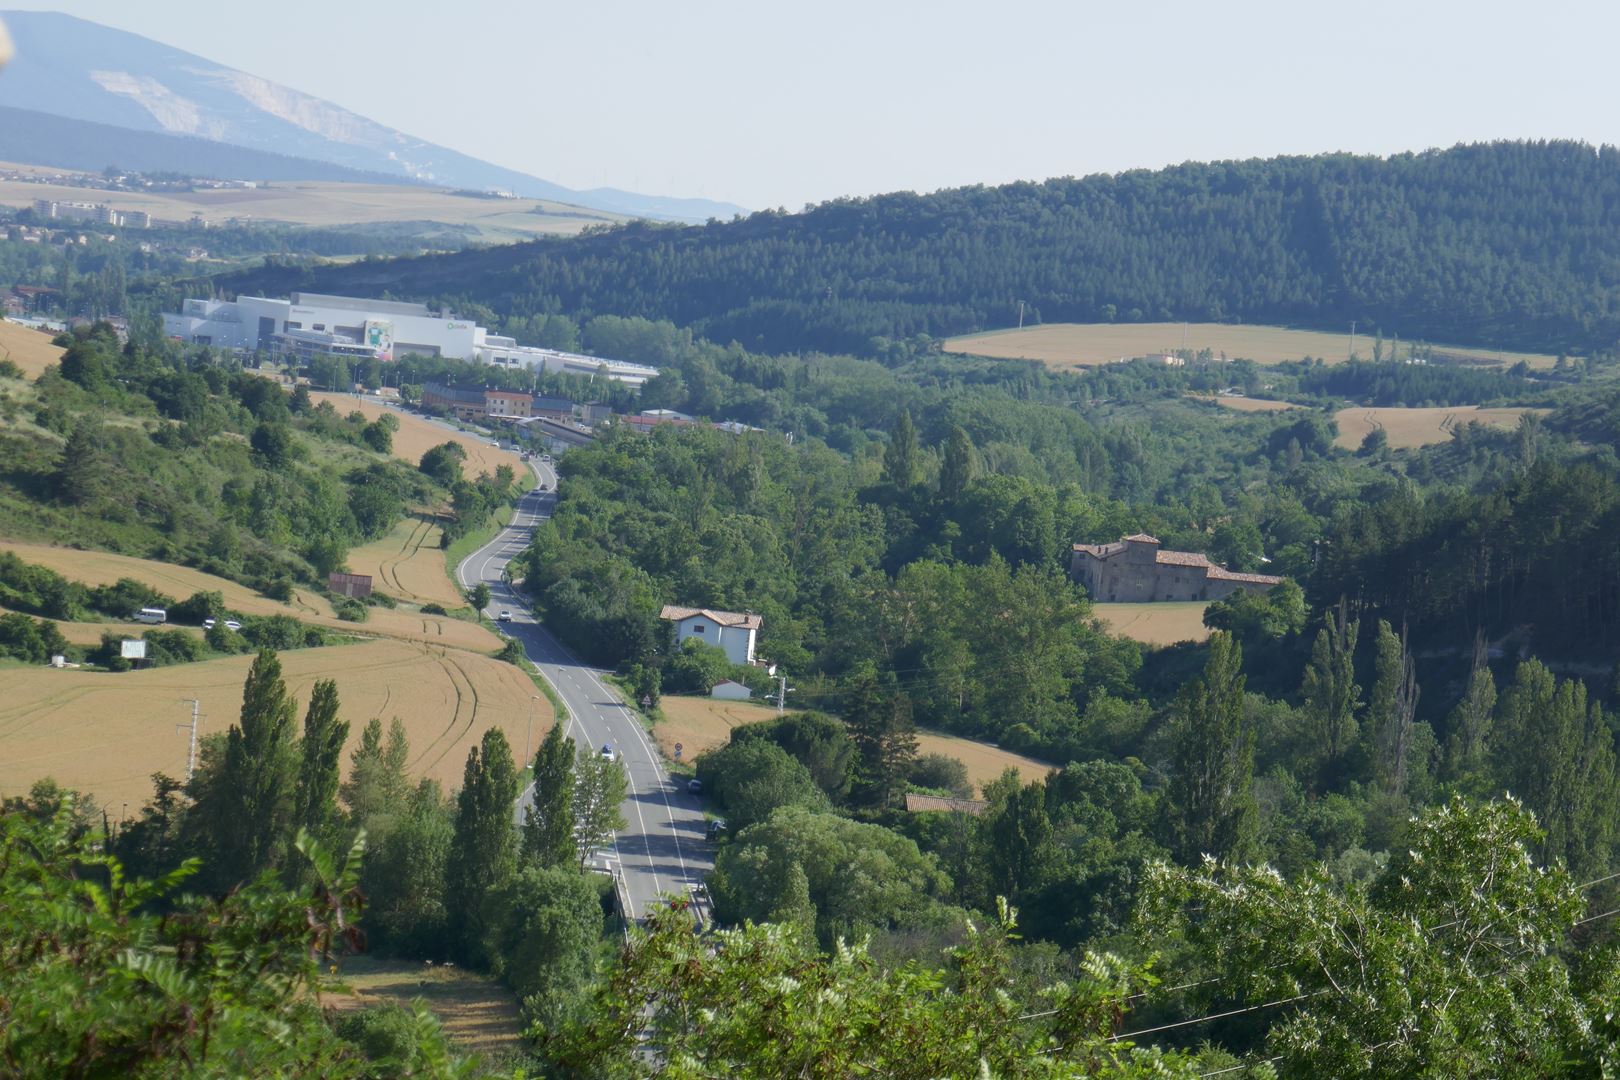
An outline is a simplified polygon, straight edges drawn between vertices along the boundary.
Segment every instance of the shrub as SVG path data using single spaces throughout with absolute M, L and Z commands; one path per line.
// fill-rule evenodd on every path
M 962 798 L 970 798 L 973 793 L 973 787 L 968 778 L 966 766 L 958 759 L 940 753 L 930 753 L 917 758 L 910 771 L 909 782 L 915 786 L 932 790 L 945 791 Z
M 430 602 L 422 606 L 421 611 L 423 614 L 443 616 L 449 615 L 444 607 L 437 603 Z
M 347 598 L 338 605 L 336 611 L 337 617 L 343 620 L 358 623 L 367 621 L 368 613 L 366 606 L 354 598 Z

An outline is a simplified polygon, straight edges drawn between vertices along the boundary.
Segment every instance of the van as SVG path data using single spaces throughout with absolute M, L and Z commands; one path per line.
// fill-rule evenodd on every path
M 166 609 L 148 607 L 140 609 L 133 621 L 149 624 L 162 624 L 166 622 Z

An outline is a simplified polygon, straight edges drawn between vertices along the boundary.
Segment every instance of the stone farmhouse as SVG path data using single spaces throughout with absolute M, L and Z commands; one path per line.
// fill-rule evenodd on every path
M 1074 544 L 1071 560 L 1071 575 L 1085 587 L 1092 600 L 1099 602 L 1209 601 L 1222 599 L 1240 590 L 1263 592 L 1282 582 L 1282 577 L 1229 571 L 1202 554 L 1163 550 L 1159 539 L 1139 533 L 1110 544 Z

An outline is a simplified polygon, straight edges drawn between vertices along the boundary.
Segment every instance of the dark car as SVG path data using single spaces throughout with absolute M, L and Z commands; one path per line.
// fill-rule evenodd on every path
M 695 795 L 701 794 L 703 789 L 702 781 L 695 779 L 691 779 L 687 786 L 689 792 Z

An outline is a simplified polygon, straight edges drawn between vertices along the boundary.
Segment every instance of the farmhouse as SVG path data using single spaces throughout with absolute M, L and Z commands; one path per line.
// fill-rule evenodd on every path
M 1101 602 L 1216 601 L 1241 590 L 1263 592 L 1282 582 L 1280 577 L 1229 571 L 1201 554 L 1162 550 L 1158 538 L 1139 533 L 1111 544 L 1074 544 L 1071 560 L 1071 575 L 1086 588 L 1092 599 Z
M 661 612 L 661 618 L 675 623 L 678 645 L 693 637 L 708 644 L 722 648 L 733 664 L 754 664 L 757 633 L 762 624 L 761 616 L 751 613 L 739 613 L 665 605 Z

